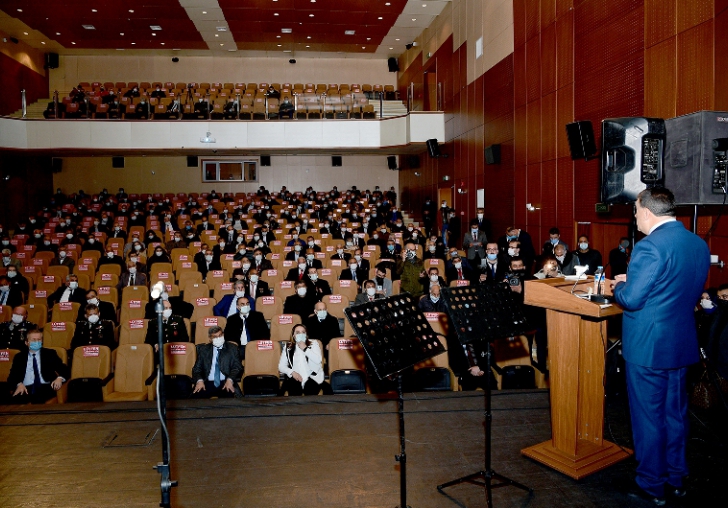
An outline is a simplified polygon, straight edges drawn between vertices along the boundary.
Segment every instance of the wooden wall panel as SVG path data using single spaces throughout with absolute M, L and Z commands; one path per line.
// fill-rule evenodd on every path
M 638 8 L 643 7 L 643 0 L 583 0 L 579 3 L 575 4 L 575 11 L 578 15 L 576 26 L 577 33 L 582 36 L 607 26 L 611 26 L 613 30 L 620 30 L 620 18 Z M 644 31 L 644 23 L 643 21 L 638 29 L 641 35 Z M 576 48 L 580 48 L 577 43 Z
M 528 40 L 526 44 L 526 76 L 527 98 L 527 102 L 531 102 L 541 96 L 541 59 L 540 38 L 537 34 L 536 36 Z
M 570 123 L 574 121 L 574 92 L 573 83 L 559 89 L 556 93 L 556 154 L 558 158 L 566 157 L 570 157 L 570 150 L 565 128 L 566 124 Z
M 543 28 L 541 35 L 541 93 L 545 95 L 556 90 L 556 24 L 553 23 Z
M 513 56 L 514 64 L 514 102 L 515 108 L 526 104 L 527 100 L 526 71 L 526 44 L 515 48 Z
M 573 4 L 573 0 L 556 0 L 556 14 L 557 18 L 566 14 L 573 10 L 574 5 Z
M 514 0 L 513 3 L 514 29 L 514 47 L 518 47 L 524 45 L 527 39 L 526 36 L 526 4 L 529 0 Z
M 649 48 L 677 34 L 676 11 L 676 0 L 644 0 L 645 14 L 645 48 Z
M 720 85 L 715 87 L 715 102 L 714 106 L 716 110 L 723 111 L 728 110 L 728 86 L 722 85 L 728 82 L 728 38 L 724 34 L 728 33 L 728 0 L 725 0 L 726 8 L 717 15 L 715 19 L 715 34 L 714 38 L 715 44 L 715 83 Z
M 526 0 L 525 15 L 525 39 L 527 41 L 538 35 L 540 27 L 540 2 L 537 0 Z
M 574 82 L 574 47 L 573 43 L 574 37 L 574 11 L 570 10 L 562 16 L 558 17 L 556 23 L 556 87 L 560 88 Z
M 556 159 L 557 114 L 556 109 L 557 98 L 556 91 L 552 93 L 544 96 L 541 101 L 541 140 L 542 160 L 547 161 Z
M 542 162 L 541 173 L 541 199 L 540 203 L 541 209 L 541 219 L 542 233 L 541 242 L 545 242 L 549 228 L 556 226 L 557 222 L 557 164 L 556 159 Z M 535 237 L 534 242 L 537 246 L 539 243 Z
M 552 24 L 556 18 L 556 0 L 541 0 L 540 13 L 540 26 L 542 31 L 548 26 Z
M 562 228 L 573 225 L 574 217 L 574 201 L 576 194 L 574 187 L 574 162 L 568 157 L 563 157 L 556 160 L 556 216 L 555 223 L 557 227 Z
M 677 72 L 676 49 L 677 37 L 672 37 L 645 49 L 645 96 L 644 115 L 659 118 L 671 118 L 676 116 L 676 102 Z
M 532 237 L 537 246 L 540 238 L 540 229 L 542 224 L 541 220 L 542 206 L 542 192 L 541 188 L 542 180 L 542 166 L 540 162 L 535 164 L 529 164 L 527 167 L 527 180 L 526 184 L 527 188 L 525 199 L 525 203 L 529 203 L 536 209 L 530 211 L 525 209 L 525 204 L 523 206 L 525 222 L 518 222 L 518 216 L 516 223 L 525 225 L 527 230 Z M 517 207 L 517 215 L 520 207 Z
M 527 133 L 528 131 L 526 106 L 522 106 L 515 109 L 514 116 L 514 129 L 515 151 L 515 167 L 516 171 L 524 170 L 528 159 L 527 144 Z
M 678 33 L 688 30 L 707 21 L 712 19 L 714 14 L 714 0 L 677 0 L 676 5 L 676 21 Z
M 541 162 L 541 100 L 537 100 L 527 104 L 527 163 L 530 164 Z M 519 137 L 515 139 L 519 142 Z
M 676 114 L 681 115 L 701 110 L 712 110 L 714 106 L 714 93 L 715 87 L 713 70 L 714 66 L 713 53 L 710 49 L 713 45 L 713 33 L 714 23 L 712 19 L 686 31 L 679 33 L 677 37 L 677 68 L 679 69 L 677 79 L 677 101 Z
M 516 166 L 514 176 L 514 198 L 511 207 L 514 208 L 513 214 L 514 220 L 514 224 L 519 225 L 522 227 L 527 224 L 527 214 L 525 204 L 527 201 L 527 187 L 528 183 L 527 178 L 527 166 L 525 165 L 521 167 Z
M 472 118 L 472 128 L 480 126 L 484 123 L 484 86 L 485 82 L 484 75 L 482 75 L 475 80 L 471 87 L 474 88 L 473 100 L 470 106 L 470 114 Z

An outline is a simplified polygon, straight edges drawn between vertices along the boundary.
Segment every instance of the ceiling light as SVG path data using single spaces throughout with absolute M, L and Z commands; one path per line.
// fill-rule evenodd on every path
M 355 35 L 355 30 L 345 30 L 345 35 Z
M 366 49 L 365 46 L 362 46 L 362 49 Z
M 379 16 L 381 17 L 378 17 L 378 20 L 383 20 L 383 17 Z
M 43 45 L 47 44 L 45 42 L 41 41 L 41 44 Z
M 316 0 L 311 0 L 311 3 L 316 3 Z
M 385 5 L 385 6 L 389 6 L 392 4 L 390 2 L 386 2 Z
M 218 37 L 219 37 L 219 34 L 216 34 L 213 36 Z
M 151 35 L 153 36 L 156 36 L 157 34 L 153 32 L 152 33 Z
M 133 42 L 130 44 L 134 45 L 137 43 Z
M 82 25 L 83 28 L 87 30 L 95 30 L 95 27 L 92 25 Z
M 28 34 L 29 36 L 28 32 L 23 32 L 23 34 L 27 36 Z
M 59 36 L 62 34 L 60 32 L 56 32 L 56 35 Z
M 423 9 L 425 7 L 427 7 L 427 4 L 422 4 Z
M 220 43 L 220 46 L 224 46 L 224 43 Z
M 219 32 L 225 32 L 229 29 L 225 26 L 219 26 L 215 29 Z
M 310 48 L 310 46 L 308 45 L 304 46 L 307 48 Z
M 130 13 L 134 13 L 134 10 L 133 9 L 129 9 L 128 13 L 129 12 Z
M 164 45 L 166 44 L 163 42 L 159 44 Z
M 162 30 L 162 27 L 158 25 L 150 25 L 150 29 L 153 30 L 157 31 Z
M 368 36 L 367 41 L 370 41 L 372 39 L 369 37 Z
M 397 41 L 400 41 L 400 39 L 398 38 L 394 39 Z
M 71 42 L 72 46 L 73 45 L 77 44 L 75 42 Z
M 204 15 L 207 14 L 207 11 L 202 11 L 203 16 Z
M 417 20 L 416 18 L 412 18 L 413 23 L 414 21 L 418 21 Z
M 124 36 L 125 35 L 122 31 L 120 34 L 120 36 Z
M 274 16 L 279 16 L 279 13 L 274 13 Z
M 307 39 L 311 40 L 309 39 L 313 38 L 311 36 L 307 36 Z
M 18 7 L 17 12 L 23 12 L 23 11 L 20 7 L 19 9 Z
M 309 17 L 312 17 L 310 18 L 314 17 L 314 14 L 309 14 Z
M 94 13 L 98 12 L 97 9 L 91 9 L 91 12 Z
M 285 33 L 288 34 L 292 33 L 292 29 L 290 28 L 282 28 L 281 31 L 281 33 Z
M 393 47 L 389 47 L 389 50 L 393 50 L 394 48 Z
M 282 44 L 277 44 L 278 47 L 282 47 Z

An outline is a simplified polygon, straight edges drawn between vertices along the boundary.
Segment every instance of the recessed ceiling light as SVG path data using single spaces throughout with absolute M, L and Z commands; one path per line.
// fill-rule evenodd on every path
M 390 46 L 389 50 L 393 50 L 395 48 L 391 47 Z
M 418 21 L 417 20 L 416 18 L 412 18 L 413 23 L 414 21 Z
M 158 25 L 150 25 L 150 29 L 153 30 L 158 31 L 162 30 L 162 27 Z
M 56 35 L 59 36 L 62 34 L 60 32 L 56 32 Z
M 345 30 L 345 35 L 355 35 L 355 30 Z
M 282 37 L 279 35 L 278 35 L 275 37 L 279 39 Z
M 423 9 L 425 7 L 427 7 L 427 4 L 422 4 Z
M 366 49 L 365 46 L 362 46 L 362 49 Z
M 133 9 L 129 9 L 128 13 L 129 12 L 130 13 L 134 13 L 134 10 Z
M 133 42 L 130 44 L 134 45 L 137 43 Z
M 400 41 L 400 39 L 398 38 L 394 39 L 397 41 Z
M 47 44 L 45 42 L 41 41 L 41 44 L 43 45 Z
M 224 46 L 224 43 L 220 43 L 220 46 Z
M 205 14 L 207 14 L 207 11 L 202 11 L 203 16 Z
M 122 31 L 120 34 L 120 36 L 124 36 L 125 35 Z
M 18 7 L 17 12 L 23 12 L 23 11 L 20 7 L 19 9 Z
M 219 32 L 226 32 L 228 30 L 226 26 L 219 26 L 215 29 Z
M 307 39 L 311 40 L 309 39 L 313 38 L 311 36 L 307 36 Z
M 27 36 L 28 34 L 28 32 L 23 32 L 23 34 Z
M 290 28 L 282 28 L 281 31 L 281 33 L 285 33 L 288 34 L 292 33 L 292 29 Z
M 386 2 L 385 5 L 385 6 L 389 6 L 392 4 L 390 2 Z
M 309 14 L 309 17 L 312 17 L 310 18 L 314 17 L 314 14 Z
M 95 30 L 95 27 L 92 25 L 82 25 L 83 28 L 87 30 Z
M 282 44 L 277 44 L 277 47 L 282 47 Z
M 75 42 L 71 42 L 72 46 L 73 45 L 77 44 Z
M 91 9 L 91 12 L 94 13 L 98 12 L 97 9 Z
M 274 13 L 274 16 L 279 16 L 279 13 Z
M 156 36 L 157 34 L 153 32 L 152 33 L 151 35 L 153 36 Z
M 367 37 L 367 41 L 370 41 L 372 39 L 369 37 Z
M 378 17 L 378 20 L 383 20 L 383 17 L 379 16 L 381 17 Z
M 308 45 L 304 46 L 307 48 L 310 48 L 310 46 Z
M 163 42 L 159 44 L 164 45 L 166 44 Z
M 219 34 L 215 34 L 215 37 L 219 37 Z
M 316 0 L 311 0 L 311 3 L 316 3 Z

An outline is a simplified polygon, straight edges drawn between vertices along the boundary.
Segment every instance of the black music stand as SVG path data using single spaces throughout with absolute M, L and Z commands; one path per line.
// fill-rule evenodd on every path
M 417 300 L 406 293 L 377 300 L 345 309 L 345 313 L 373 367 L 380 380 L 389 377 L 397 376 L 398 396 L 398 411 L 400 427 L 400 453 L 394 457 L 400 464 L 400 508 L 409 508 L 406 501 L 406 468 L 405 435 L 402 378 L 402 371 L 446 351 L 439 337 L 434 332 L 422 312 L 417 306 Z
M 491 460 L 492 434 L 491 394 L 490 379 L 492 353 L 490 343 L 495 340 L 520 335 L 530 331 L 522 309 L 507 284 L 478 284 L 480 285 L 452 288 L 445 288 L 440 292 L 446 304 L 452 328 L 456 331 L 459 340 L 463 345 L 478 342 L 485 342 L 485 366 L 486 386 L 484 390 L 485 444 L 485 466 L 483 470 L 445 483 L 437 486 L 437 490 L 444 495 L 443 489 L 463 483 L 470 483 L 484 487 L 488 508 L 492 508 L 492 489 L 507 486 L 512 486 L 528 491 L 531 495 L 533 489 L 497 473 L 492 469 Z M 492 484 L 497 479 L 500 483 Z

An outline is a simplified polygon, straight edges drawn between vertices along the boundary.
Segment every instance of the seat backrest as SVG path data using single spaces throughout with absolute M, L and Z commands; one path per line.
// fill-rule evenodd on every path
M 62 303 L 57 303 L 53 306 L 51 314 L 51 320 L 59 322 L 75 322 L 80 308 L 82 304 L 75 302 L 66 302 Z
M 274 340 L 260 340 L 249 342 L 245 347 L 245 377 L 253 375 L 272 375 L 277 376 L 280 374 L 278 369 L 281 353 L 281 347 L 278 341 Z
M 70 349 L 70 345 L 74 334 L 76 326 L 75 322 L 61 321 L 52 321 L 47 323 L 43 329 L 43 339 L 44 347 L 60 347 L 66 350 Z
M 127 344 L 118 346 L 116 350 L 116 359 L 114 371 L 114 392 L 143 392 L 147 390 L 145 382 L 152 374 L 154 367 L 154 357 L 152 345 L 147 344 Z
M 334 338 L 329 342 L 328 359 L 328 368 L 330 373 L 339 370 L 358 370 L 365 371 L 365 353 L 358 339 L 356 338 L 348 338 L 341 337 Z
M 165 371 L 165 375 L 178 375 L 191 376 L 193 367 L 196 360 L 196 346 L 190 343 L 179 342 L 177 343 L 168 343 L 164 344 Z
M 46 325 L 48 312 L 47 305 L 43 304 L 27 304 L 23 305 L 27 312 L 27 320 L 41 328 Z M 74 315 L 73 321 L 75 321 L 75 317 Z
M 325 295 L 322 300 L 327 306 L 327 310 L 329 314 L 333 315 L 338 318 L 344 318 L 345 314 L 344 310 L 350 306 L 350 300 L 346 296 L 339 294 Z
M 262 313 L 267 320 L 272 320 L 274 316 L 283 313 L 283 300 L 281 297 L 271 296 L 264 296 L 256 299 L 256 310 Z
M 127 319 L 129 320 L 122 320 L 119 335 L 119 344 L 141 344 L 145 342 L 148 325 L 149 320 L 143 319 Z
M 4 383 L 7 381 L 13 361 L 15 355 L 19 353 L 19 350 L 13 349 L 0 349 L 0 382 Z
M 111 350 L 106 346 L 95 346 L 79 346 L 74 350 L 71 374 L 71 379 L 92 378 L 104 379 L 111 373 Z
M 122 293 L 122 304 L 123 304 L 131 300 L 140 300 L 144 302 L 149 302 L 149 289 L 145 286 L 128 286 L 123 288 Z
M 299 315 L 287 314 L 277 314 L 271 320 L 270 332 L 272 340 L 277 341 L 285 341 L 289 339 L 294 326 L 302 323 L 301 317 Z
M 218 316 L 205 316 L 196 321 L 194 342 L 197 344 L 203 344 L 208 342 L 208 332 L 211 327 L 218 326 L 224 329 L 226 325 L 227 321 L 226 317 Z
M 191 318 L 190 319 L 195 322 L 201 318 L 213 316 L 213 307 L 218 303 L 214 298 L 204 297 L 200 297 L 189 303 L 191 303 L 194 307 L 194 310 Z

